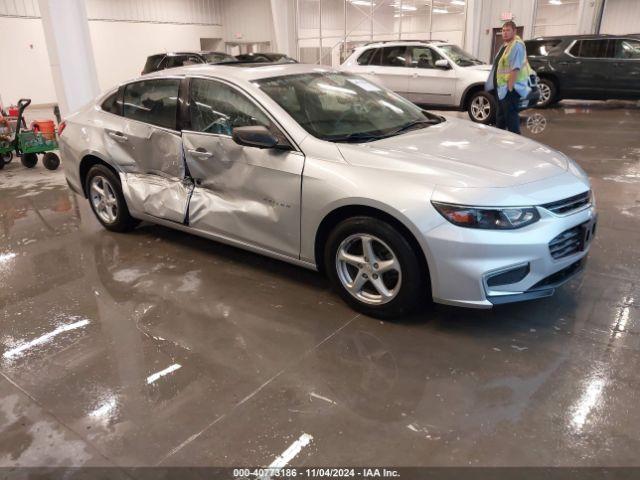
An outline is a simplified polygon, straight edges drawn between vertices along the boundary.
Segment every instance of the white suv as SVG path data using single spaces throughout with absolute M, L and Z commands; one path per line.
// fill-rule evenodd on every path
M 490 73 L 491 67 L 467 53 L 455 44 L 438 41 L 410 41 L 405 40 L 372 43 L 356 48 L 351 56 L 340 66 L 339 70 L 362 75 L 398 93 L 417 104 L 443 108 L 466 110 L 473 121 L 486 124 L 491 122 L 495 117 L 496 103 L 492 95 L 484 91 L 484 85 Z

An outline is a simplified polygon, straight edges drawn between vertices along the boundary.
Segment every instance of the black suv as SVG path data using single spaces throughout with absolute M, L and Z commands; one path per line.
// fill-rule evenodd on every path
M 241 54 L 234 57 L 239 61 L 245 63 L 298 63 L 296 60 L 284 54 L 278 53 L 249 53 L 245 54 Z
M 149 56 L 141 73 L 142 75 L 150 73 L 155 71 L 195 64 L 213 64 L 227 62 L 237 62 L 237 60 L 232 56 L 222 52 L 207 51 L 201 52 L 182 52 L 157 54 Z
M 539 76 L 541 97 L 538 106 L 544 107 L 563 99 L 594 99 L 598 100 L 619 99 L 640 99 L 640 34 L 631 35 L 594 35 L 541 37 L 525 41 L 530 64 Z

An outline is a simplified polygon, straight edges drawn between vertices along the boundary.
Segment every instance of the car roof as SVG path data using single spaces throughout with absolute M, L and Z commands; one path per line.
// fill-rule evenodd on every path
M 181 51 L 179 52 L 167 52 L 150 55 L 149 57 L 163 56 L 163 55 L 167 56 L 186 55 L 190 55 L 217 54 L 221 55 L 232 56 L 224 52 L 216 51 Z
M 252 81 L 260 79 L 290 75 L 310 73 L 336 72 L 334 68 L 323 67 L 319 65 L 315 65 L 295 63 L 249 63 L 237 62 L 238 63 L 215 64 L 205 64 L 193 65 L 162 70 L 139 77 L 145 79 L 177 75 L 198 75 L 227 78 L 232 80 L 241 81 Z
M 396 40 L 392 41 L 388 41 L 370 42 L 364 45 L 357 47 L 357 49 L 370 48 L 376 48 L 386 46 L 396 46 L 419 45 L 434 45 L 436 46 L 450 44 L 450 43 L 443 40 Z
M 636 37 L 640 36 L 640 34 L 624 34 L 620 35 L 606 34 L 584 34 L 582 35 L 568 35 L 546 36 L 541 36 L 532 38 L 524 41 L 526 42 L 533 41 L 561 40 L 592 39 L 603 39 Z

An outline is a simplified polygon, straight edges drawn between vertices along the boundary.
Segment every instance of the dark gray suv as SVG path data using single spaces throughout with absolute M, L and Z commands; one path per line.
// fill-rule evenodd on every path
M 525 41 L 530 64 L 540 77 L 540 92 L 541 96 L 538 106 L 543 107 L 550 105 L 562 99 L 594 99 L 598 100 L 621 99 L 640 100 L 640 35 L 633 35 L 597 35 L 581 36 L 541 37 Z
M 157 54 L 149 56 L 141 73 L 142 75 L 169 68 L 173 68 L 196 64 L 214 64 L 238 61 L 232 56 L 223 52 L 207 51 L 199 52 L 185 52 L 165 53 Z

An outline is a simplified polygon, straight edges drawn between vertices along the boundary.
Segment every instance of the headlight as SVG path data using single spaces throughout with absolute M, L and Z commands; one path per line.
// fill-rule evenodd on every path
M 450 222 L 458 226 L 469 228 L 488 229 L 517 229 L 536 222 L 541 218 L 536 207 L 522 207 L 490 208 L 456 205 L 432 201 L 432 204 L 441 215 Z

